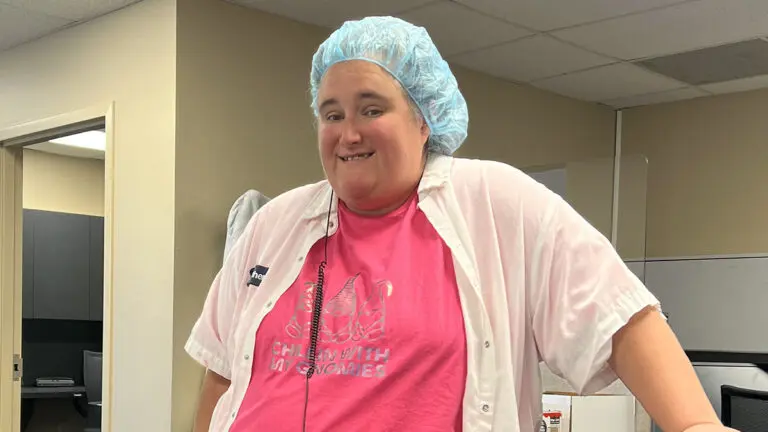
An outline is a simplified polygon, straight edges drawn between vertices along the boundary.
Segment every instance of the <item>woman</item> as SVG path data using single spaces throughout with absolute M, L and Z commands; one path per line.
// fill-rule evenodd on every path
M 234 431 L 465 431 L 532 432 L 541 420 L 540 360 L 582 392 L 597 391 L 620 376 L 666 432 L 724 432 L 680 346 L 658 311 L 658 302 L 625 266 L 608 241 L 556 195 L 512 167 L 500 163 L 450 158 L 467 136 L 467 107 L 452 73 L 424 30 L 395 18 L 377 17 L 346 23 L 323 43 L 313 58 L 311 80 L 313 108 L 317 118 L 319 151 L 327 180 L 292 190 L 268 202 L 251 220 L 213 284 L 202 313 L 187 344 L 188 353 L 207 368 L 197 421 L 197 431 Z

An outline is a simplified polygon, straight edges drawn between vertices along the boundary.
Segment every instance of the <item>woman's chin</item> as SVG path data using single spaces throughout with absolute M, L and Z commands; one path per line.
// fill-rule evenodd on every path
M 373 182 L 363 181 L 356 179 L 353 181 L 343 181 L 338 184 L 336 188 L 336 192 L 343 201 L 348 202 L 356 202 L 360 201 L 363 202 L 372 198 L 373 192 Z

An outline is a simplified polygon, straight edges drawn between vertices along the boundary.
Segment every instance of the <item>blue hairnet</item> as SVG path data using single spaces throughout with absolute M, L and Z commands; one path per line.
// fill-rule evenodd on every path
M 468 109 L 464 98 L 459 89 L 458 84 L 447 63 L 442 57 L 425 29 L 393 17 L 369 17 L 355 21 L 347 21 L 324 41 L 314 55 L 310 79 L 313 111 L 318 115 L 317 98 L 321 80 L 328 69 L 336 63 L 349 60 L 365 60 L 379 65 L 391 74 L 401 85 L 418 108 L 430 129 L 429 150 L 449 155 L 459 148 L 467 136 L 468 122 Z

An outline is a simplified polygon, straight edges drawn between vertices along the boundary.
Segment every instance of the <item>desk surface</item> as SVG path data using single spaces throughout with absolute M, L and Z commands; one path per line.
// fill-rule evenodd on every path
M 85 386 L 54 387 L 21 386 L 21 398 L 67 398 L 79 394 L 85 393 Z

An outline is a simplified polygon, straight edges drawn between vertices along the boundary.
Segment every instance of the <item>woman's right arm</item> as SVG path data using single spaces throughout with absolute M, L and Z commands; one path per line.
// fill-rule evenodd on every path
M 234 333 L 240 319 L 238 305 L 240 295 L 245 292 L 244 288 L 248 274 L 247 265 L 251 248 L 254 241 L 254 228 L 258 212 L 248 224 L 228 255 L 222 268 L 216 276 L 209 290 L 201 313 L 193 327 L 185 347 L 188 354 L 206 370 L 199 396 L 197 410 L 194 416 L 193 432 L 208 432 L 213 421 L 215 427 L 219 427 L 222 420 L 213 418 L 215 408 L 223 394 L 228 390 L 233 379 L 232 368 L 232 349 L 235 344 Z
M 203 380 L 201 391 L 199 397 L 193 432 L 208 432 L 210 427 L 211 418 L 215 407 L 222 395 L 226 392 L 230 385 L 230 381 L 210 370 L 207 370 Z

